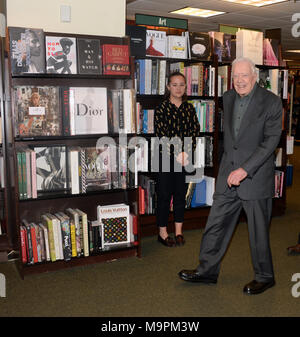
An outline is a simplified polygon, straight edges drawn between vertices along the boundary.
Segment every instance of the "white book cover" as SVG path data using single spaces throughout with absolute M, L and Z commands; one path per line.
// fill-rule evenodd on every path
M 80 193 L 79 182 L 79 149 L 77 148 L 70 148 L 68 153 L 68 157 L 69 163 L 68 162 L 69 170 L 69 175 L 71 190 L 71 194 L 78 194 Z
M 45 37 L 46 49 L 46 67 L 47 73 L 70 74 L 77 74 L 77 65 L 76 42 L 76 38 L 69 37 L 47 36 Z
M 101 206 L 97 206 L 97 216 L 98 220 L 102 225 L 102 230 L 103 246 L 109 246 L 127 243 L 131 242 L 130 241 L 130 231 L 129 210 L 129 206 L 125 204 L 114 204 L 116 205 Z
M 155 30 L 151 30 L 147 29 L 146 32 L 146 56 L 165 57 L 167 56 L 167 39 L 166 32 L 162 31 Z
M 159 65 L 159 95 L 164 95 L 165 91 L 166 83 L 166 60 L 160 60 Z
M 92 134 L 104 134 L 108 133 L 107 108 L 107 88 L 89 87 L 70 87 L 70 115 L 71 135 Z M 72 117 L 75 120 L 72 123 Z
M 239 30 L 236 34 L 236 58 L 242 57 L 246 57 L 251 59 L 256 65 L 263 65 L 263 32 L 247 30 Z
M 187 59 L 187 41 L 186 36 L 170 35 L 167 37 L 168 41 L 168 57 L 171 58 Z

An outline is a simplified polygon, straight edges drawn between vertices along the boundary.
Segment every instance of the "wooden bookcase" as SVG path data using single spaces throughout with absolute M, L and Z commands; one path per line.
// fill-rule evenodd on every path
M 106 136 L 117 138 L 119 134 L 103 134 L 93 135 L 37 137 L 22 138 L 14 137 L 14 105 L 12 92 L 14 86 L 30 86 L 85 87 L 105 87 L 109 89 L 133 88 L 133 75 L 125 76 L 112 75 L 50 74 L 39 74 L 9 75 L 11 102 L 9 112 L 10 125 L 8 127 L 10 136 L 9 140 L 8 155 L 12 180 L 10 188 L 11 200 L 14 216 L 12 217 L 10 225 L 13 230 L 21 254 L 20 224 L 23 218 L 31 222 L 41 223 L 41 214 L 63 212 L 68 208 L 77 208 L 88 214 L 88 220 L 97 220 L 97 204 L 102 206 L 112 204 L 125 203 L 130 206 L 130 213 L 137 214 L 138 206 L 138 188 L 102 190 L 77 194 L 73 194 L 69 191 L 39 195 L 37 199 L 32 199 L 19 200 L 17 173 L 17 152 L 20 147 L 37 145 L 42 146 L 54 145 L 79 146 L 95 146 L 99 137 Z M 26 275 L 93 263 L 115 260 L 119 258 L 133 256 L 140 257 L 141 253 L 139 223 L 138 224 L 137 244 L 131 243 L 114 246 L 110 248 L 105 247 L 98 255 L 91 255 L 87 257 L 76 257 L 68 261 L 60 260 L 53 262 L 42 262 L 29 265 L 23 264 L 21 258 L 17 263 L 22 279 Z M 100 44 L 129 44 L 128 38 L 123 38 L 100 36 L 94 36 L 74 34 L 51 33 L 45 32 L 45 35 L 66 36 L 77 38 L 100 39 Z M 126 134 L 129 138 L 135 134 Z M 132 60 L 129 68 L 133 69 Z

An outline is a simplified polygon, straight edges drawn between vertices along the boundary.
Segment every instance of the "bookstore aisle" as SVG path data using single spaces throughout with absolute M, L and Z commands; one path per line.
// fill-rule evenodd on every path
M 300 272 L 300 256 L 287 256 L 286 247 L 296 244 L 300 227 L 300 147 L 294 146 L 294 154 L 290 156 L 290 161 L 294 166 L 293 185 L 287 188 L 287 210 L 285 215 L 273 218 L 270 235 L 277 286 L 258 296 L 248 296 L 243 294 L 242 287 L 253 278 L 248 241 L 248 236 L 246 223 L 239 224 L 223 262 L 218 285 L 189 284 L 181 281 L 177 276 L 178 271 L 184 268 L 192 268 L 196 266 L 200 242 L 203 230 L 191 230 L 185 232 L 186 246 L 171 249 L 158 244 L 154 236 L 142 238 L 142 259 L 132 258 L 77 267 L 46 273 L 31 275 L 22 280 L 13 262 L 0 263 L 0 272 L 6 277 L 6 297 L 0 297 L 0 317 L 11 316 L 21 316 L 34 317 L 38 316 L 61 317 L 83 316 L 102 317 L 142 317 L 146 316 L 157 317 L 191 317 L 230 316 L 241 317 L 245 316 L 260 317 L 288 316 L 299 317 L 299 298 L 294 298 L 291 291 L 296 282 L 292 282 L 292 275 Z

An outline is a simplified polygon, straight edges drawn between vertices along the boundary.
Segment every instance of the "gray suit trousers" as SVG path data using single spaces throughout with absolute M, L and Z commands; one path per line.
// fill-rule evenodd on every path
M 200 263 L 197 269 L 202 275 L 210 278 L 217 279 L 219 274 L 221 261 L 227 249 L 235 229 L 242 208 L 244 209 L 247 216 L 248 229 L 252 261 L 255 275 L 255 280 L 259 282 L 268 282 L 274 278 L 272 258 L 269 241 L 269 227 L 272 209 L 272 198 L 256 200 L 242 200 L 239 198 L 235 187 L 230 188 L 228 187 L 224 194 L 215 193 L 214 200 L 203 235 L 201 245 L 199 257 Z

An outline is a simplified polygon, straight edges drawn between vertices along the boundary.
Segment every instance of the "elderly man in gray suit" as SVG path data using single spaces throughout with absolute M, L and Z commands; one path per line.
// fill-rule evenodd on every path
M 274 194 L 274 180 L 275 158 L 274 151 L 280 139 L 282 127 L 282 103 L 280 98 L 257 84 L 255 66 L 252 61 L 246 58 L 240 58 L 233 61 L 232 66 L 232 74 L 234 89 L 227 91 L 223 97 L 224 119 L 224 150 L 217 179 L 214 200 L 202 238 L 199 259 L 200 263 L 195 270 L 183 270 L 178 274 L 180 278 L 186 281 L 208 283 L 216 283 L 219 274 L 221 261 L 225 253 L 237 223 L 242 207 L 247 215 L 248 228 L 252 260 L 255 275 L 254 280 L 247 284 L 242 291 L 247 294 L 258 294 L 275 285 L 272 259 L 269 241 L 269 226 L 272 210 L 272 198 Z

